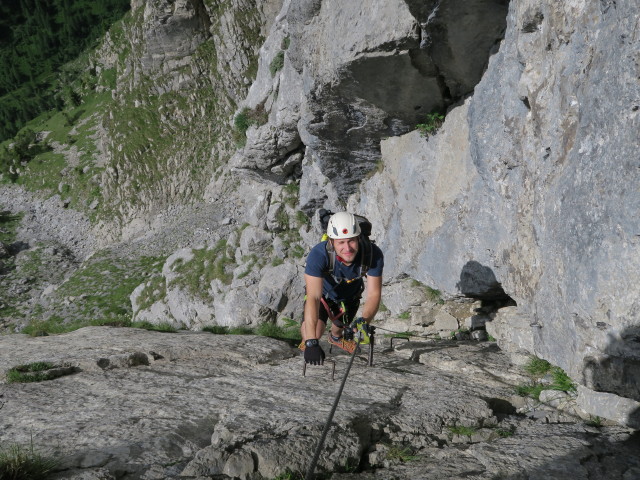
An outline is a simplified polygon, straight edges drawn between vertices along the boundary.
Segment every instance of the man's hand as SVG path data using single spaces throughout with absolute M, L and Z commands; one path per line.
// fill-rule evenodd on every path
M 367 335 L 371 335 L 370 326 L 363 317 L 358 317 L 355 322 L 354 325 L 354 331 L 358 332 L 357 331 L 359 326 L 362 325 L 362 329 Z
M 317 365 L 323 365 L 325 357 L 325 353 L 319 344 L 317 340 L 308 340 L 305 345 L 304 355 L 304 359 L 306 364 Z

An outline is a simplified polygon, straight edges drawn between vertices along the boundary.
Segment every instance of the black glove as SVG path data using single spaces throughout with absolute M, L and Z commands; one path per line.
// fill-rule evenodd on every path
M 325 353 L 319 344 L 317 340 L 308 340 L 305 345 L 304 355 L 304 359 L 306 364 L 319 365 L 323 365 L 325 357 Z

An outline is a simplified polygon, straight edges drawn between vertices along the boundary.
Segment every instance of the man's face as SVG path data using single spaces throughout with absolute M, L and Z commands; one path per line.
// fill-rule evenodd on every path
M 334 248 L 338 256 L 339 256 L 347 263 L 351 263 L 355 258 L 358 251 L 359 242 L 358 241 L 358 237 L 353 237 L 346 239 L 337 239 L 333 240 Z

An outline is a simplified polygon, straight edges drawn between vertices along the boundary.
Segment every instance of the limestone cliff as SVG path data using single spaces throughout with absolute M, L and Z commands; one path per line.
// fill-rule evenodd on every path
M 559 365 L 584 386 L 584 398 L 597 411 L 606 412 L 611 393 L 625 398 L 630 412 L 640 400 L 638 326 L 639 219 L 640 195 L 638 191 L 639 27 L 634 2 L 511 2 L 507 13 L 504 2 L 479 2 L 475 5 L 446 2 L 416 8 L 410 1 L 373 3 L 364 22 L 361 9 L 327 2 L 298 2 L 286 4 L 261 52 L 262 67 L 277 56 L 282 38 L 291 37 L 282 69 L 273 81 L 263 67 L 245 102 L 250 107 L 264 103 L 270 115 L 267 125 L 249 130 L 247 146 L 235 156 L 236 167 L 273 173 L 272 165 L 287 157 L 288 152 L 306 145 L 301 183 L 301 206 L 348 207 L 373 219 L 375 238 L 386 253 L 387 279 L 408 275 L 453 296 L 468 296 L 482 300 L 492 312 L 487 328 L 505 349 L 528 351 Z M 419 121 L 421 111 L 442 111 L 449 107 L 441 132 L 426 138 L 416 132 L 379 141 L 380 137 L 398 135 Z

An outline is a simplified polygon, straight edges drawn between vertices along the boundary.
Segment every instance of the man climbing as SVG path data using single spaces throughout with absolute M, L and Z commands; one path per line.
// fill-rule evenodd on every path
M 356 330 L 359 324 L 368 333 L 368 326 L 376 314 L 380 305 L 382 284 L 382 274 L 384 261 L 382 251 L 362 233 L 358 217 L 348 212 L 338 212 L 330 217 L 327 228 L 327 240 L 321 242 L 312 248 L 307 258 L 305 273 L 306 298 L 301 329 L 305 363 L 316 365 L 323 364 L 325 354 L 318 341 L 325 332 L 327 320 L 332 319 L 331 329 L 328 335 L 328 342 L 352 354 L 356 347 L 351 330 Z M 364 278 L 367 277 L 366 290 L 366 297 L 361 317 L 356 320 L 354 329 L 349 328 L 359 308 L 361 296 L 365 288 Z

